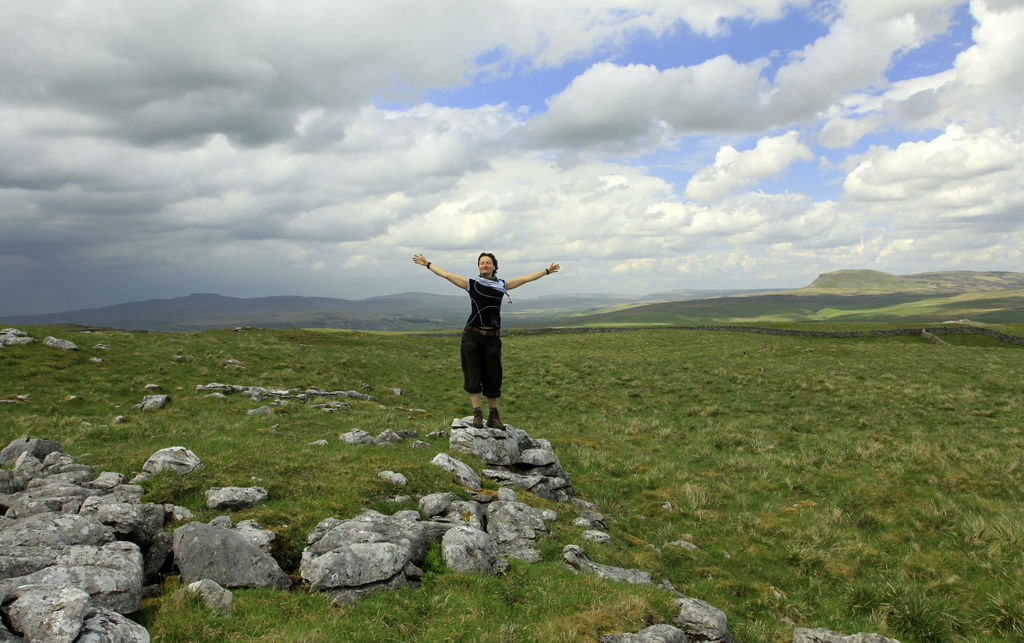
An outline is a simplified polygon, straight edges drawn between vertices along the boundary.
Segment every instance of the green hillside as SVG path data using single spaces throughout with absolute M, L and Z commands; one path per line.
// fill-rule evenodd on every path
M 166 473 L 146 481 L 145 502 L 169 502 L 187 507 L 203 522 L 217 515 L 205 507 L 205 489 L 260 484 L 270 492 L 269 503 L 230 514 L 235 522 L 250 518 L 276 533 L 274 555 L 297 584 L 292 591 L 235 589 L 232 617 L 218 617 L 184 591 L 175 575 L 165 579 L 162 596 L 145 600 L 138 618 L 158 641 L 593 641 L 608 632 L 631 631 L 674 616 L 670 592 L 573 574 L 559 562 L 566 544 L 580 544 L 594 562 L 645 571 L 726 612 L 736 641 L 790 642 L 794 626 L 881 633 L 907 643 L 956 640 L 1019 641 L 1024 637 L 1024 442 L 1023 349 L 987 337 L 948 335 L 946 347 L 920 337 L 830 338 L 671 330 L 513 335 L 505 339 L 504 420 L 552 444 L 579 497 L 597 504 L 608 520 L 609 544 L 584 542 L 574 507 L 520 493 L 521 500 L 559 513 L 538 542 L 542 563 L 513 562 L 505 577 L 456 574 L 443 567 L 436 549 L 428 553 L 422 587 L 377 595 L 342 607 L 304 588 L 296 571 L 306 535 L 324 517 L 350 518 L 366 507 L 388 514 L 418 506 L 391 497 L 449 491 L 466 498 L 468 493 L 429 460 L 448 449 L 447 438 L 429 435 L 469 412 L 460 381 L 457 337 L 307 330 L 242 330 L 176 334 L 23 327 L 31 336 L 71 339 L 81 350 L 67 352 L 37 343 L 0 347 L 0 398 L 20 401 L 0 405 L 0 443 L 27 436 L 55 439 L 85 463 L 132 476 L 157 449 L 179 444 L 195 451 L 205 465 L 185 478 Z M 274 408 L 270 417 L 245 414 L 263 403 L 238 395 L 213 400 L 195 387 L 212 382 L 284 388 L 358 389 L 365 383 L 376 398 L 330 414 L 295 399 Z M 415 431 L 430 447 L 345 445 L 337 436 L 352 429 Z M 159 412 L 130 409 L 157 383 L 172 401 Z M 385 468 L 408 476 L 409 486 L 400 488 L 376 476 Z M 482 461 L 461 457 L 479 471 Z M 669 544 L 693 542 L 696 551 Z
M 568 323 L 584 325 L 627 325 L 640 324 L 677 325 L 719 323 L 754 323 L 820 321 L 861 321 L 935 323 L 965 319 L 987 323 L 1024 323 L 1024 273 L 979 273 L 953 272 L 900 276 L 874 271 L 839 271 L 820 275 L 810 286 L 798 290 L 776 293 L 635 305 L 567 318 Z
M 1024 290 L 1024 273 L 996 272 L 952 271 L 912 274 L 900 276 L 872 270 L 841 270 L 820 275 L 815 281 L 801 291 L 803 292 L 822 291 L 850 291 L 854 293 L 878 292 L 883 293 L 909 292 L 918 293 L 967 293 L 972 292 Z

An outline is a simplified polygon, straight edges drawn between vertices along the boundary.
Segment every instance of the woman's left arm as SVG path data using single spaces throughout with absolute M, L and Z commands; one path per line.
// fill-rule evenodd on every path
M 509 290 L 516 288 L 524 284 L 541 278 L 559 271 L 560 265 L 552 262 L 548 268 L 533 273 L 510 279 L 506 281 L 506 288 Z

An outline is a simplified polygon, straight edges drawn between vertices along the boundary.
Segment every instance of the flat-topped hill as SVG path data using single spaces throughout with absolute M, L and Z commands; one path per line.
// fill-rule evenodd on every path
M 798 292 L 818 290 L 839 291 L 849 291 L 853 293 L 877 293 L 882 292 L 897 293 L 961 293 L 1006 290 L 1024 290 L 1024 273 L 1008 272 L 947 271 L 923 273 L 907 275 L 896 275 L 874 270 L 840 270 L 822 274 L 808 286 Z

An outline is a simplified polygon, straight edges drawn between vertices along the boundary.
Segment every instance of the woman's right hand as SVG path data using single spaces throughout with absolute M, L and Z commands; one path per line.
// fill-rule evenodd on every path
M 429 263 L 422 254 L 417 254 L 413 256 L 413 262 L 419 265 L 425 266 Z

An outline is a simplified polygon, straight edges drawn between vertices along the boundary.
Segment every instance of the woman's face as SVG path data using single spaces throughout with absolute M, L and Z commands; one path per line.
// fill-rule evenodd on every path
M 478 270 L 481 275 L 489 276 L 492 275 L 495 269 L 493 260 L 488 256 L 483 256 L 479 258 L 478 265 Z

